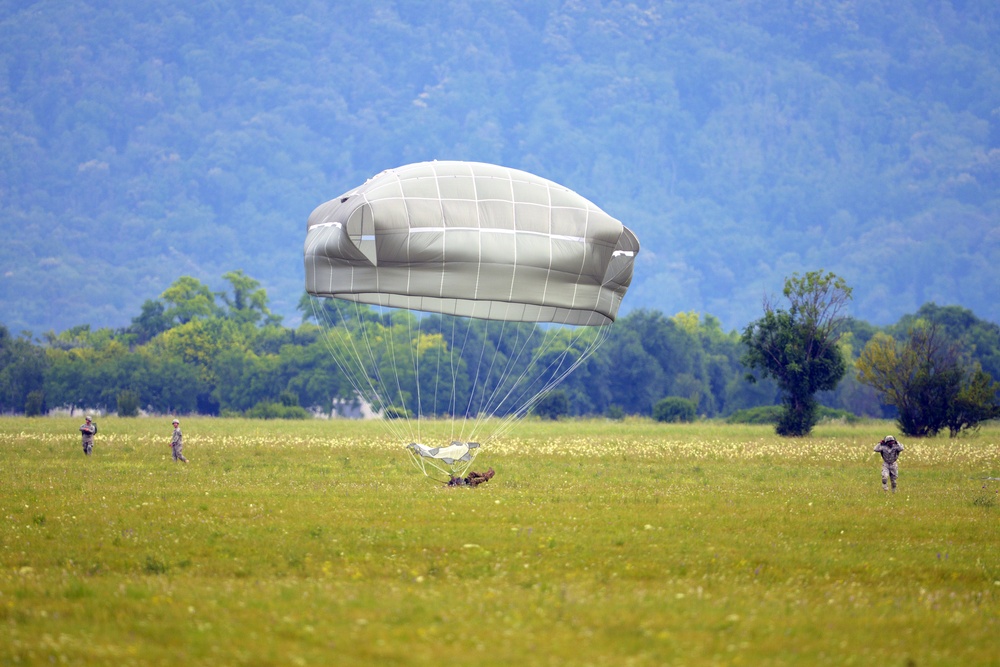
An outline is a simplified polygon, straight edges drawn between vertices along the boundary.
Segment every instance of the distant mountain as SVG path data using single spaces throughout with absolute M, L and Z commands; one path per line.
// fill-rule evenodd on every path
M 987 0 L 829 2 L 707 0 L 676 3 L 531 0 L 380 0 L 282 3 L 178 0 L 119 3 L 74 0 L 0 5 L 0 319 L 12 332 L 62 330 L 78 325 L 123 327 L 179 276 L 191 275 L 221 290 L 223 273 L 240 268 L 267 288 L 273 310 L 293 324 L 303 285 L 301 254 L 306 219 L 313 208 L 386 168 L 427 159 L 479 160 L 528 170 L 577 190 L 635 230 L 644 246 L 623 312 L 640 307 L 664 312 L 699 311 L 716 316 L 730 330 L 760 316 L 762 296 L 779 293 L 786 275 L 822 269 L 842 275 L 855 290 L 852 316 L 885 325 L 929 302 L 964 305 L 986 320 L 1000 321 L 1000 39 L 1000 4 Z

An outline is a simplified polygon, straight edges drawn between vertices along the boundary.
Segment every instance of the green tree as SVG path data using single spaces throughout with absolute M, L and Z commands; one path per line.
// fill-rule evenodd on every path
M 1000 418 L 1000 403 L 997 398 L 1000 386 L 990 375 L 977 366 L 972 372 L 957 394 L 948 411 L 948 425 L 950 437 L 954 437 L 964 430 L 976 430 L 983 421 Z
M 612 404 L 620 406 L 629 414 L 638 414 L 649 415 L 656 399 L 666 393 L 665 374 L 656 358 L 645 349 L 641 335 L 630 329 L 625 328 L 612 335 L 605 345 L 610 373 L 606 380 L 612 396 Z
M 693 422 L 697 414 L 697 404 L 692 400 L 675 396 L 670 396 L 662 399 L 653 406 L 653 418 L 659 422 Z
M 887 332 L 900 339 L 904 338 L 912 328 L 923 323 L 936 325 L 952 341 L 958 344 L 962 354 L 971 360 L 979 363 L 984 371 L 995 378 L 1000 377 L 1000 324 L 979 319 L 969 310 L 956 305 L 938 306 L 933 303 L 925 303 L 915 314 L 902 317 L 897 324 L 887 328 Z
M 29 417 L 44 415 L 46 411 L 45 396 L 43 391 L 39 390 L 35 390 L 28 393 L 25 402 L 25 415 Z
M 539 400 L 534 407 L 533 412 L 541 418 L 549 420 L 556 420 L 569 414 L 570 410 L 570 404 L 569 399 L 565 391 L 561 389 L 557 389 L 548 393 Z
M 248 276 L 241 270 L 226 272 L 223 277 L 230 285 L 232 294 L 224 292 L 218 294 L 228 308 L 228 317 L 240 323 L 259 324 L 278 324 L 282 318 L 271 313 L 268 306 L 268 298 L 267 294 L 258 281 Z
M 166 308 L 163 301 L 148 299 L 142 304 L 142 311 L 140 315 L 132 319 L 131 325 L 127 328 L 127 333 L 135 336 L 135 344 L 140 345 L 144 344 L 159 334 L 169 329 L 173 323 L 171 318 L 166 313 Z
M 28 396 L 43 389 L 44 377 L 48 363 L 44 350 L 33 344 L 26 335 L 16 338 L 11 337 L 5 326 L 0 325 L 0 412 L 20 412 L 26 409 Z
M 160 295 L 160 298 L 167 306 L 163 314 L 172 322 L 180 324 L 185 324 L 197 318 L 206 318 L 220 315 L 221 311 L 215 302 L 215 297 L 208 287 L 193 277 L 187 276 L 182 276 Z M 156 316 L 155 312 L 151 311 L 148 316 Z
M 962 361 L 957 344 L 949 338 L 937 324 L 918 320 L 910 330 L 906 340 L 901 342 L 884 333 L 877 333 L 863 349 L 856 363 L 859 381 L 873 388 L 885 403 L 896 408 L 898 413 L 897 422 L 902 432 L 915 437 L 934 435 L 947 427 L 953 437 L 965 429 L 974 428 L 982 421 L 998 416 L 997 387 L 990 375 L 976 365 L 971 366 Z
M 207 383 L 202 379 L 198 370 L 193 364 L 185 363 L 181 358 L 163 355 L 144 349 L 141 354 L 146 360 L 142 385 L 142 402 L 159 413 L 186 414 L 198 411 L 208 414 L 214 414 L 214 410 L 203 410 L 204 406 L 211 403 L 205 399 L 211 393 Z
M 789 304 L 788 310 L 777 309 L 769 300 L 765 300 L 764 317 L 748 325 L 744 330 L 741 339 L 747 349 L 742 359 L 745 366 L 775 380 L 781 390 L 783 413 L 776 427 L 777 434 L 785 436 L 801 436 L 809 434 L 817 419 L 816 392 L 834 389 L 846 372 L 846 364 L 837 344 L 845 318 L 840 313 L 851 297 L 852 290 L 843 279 L 830 272 L 816 271 L 800 276 L 796 273 L 785 281 L 783 293 Z M 751 372 L 746 375 L 748 381 L 755 382 L 756 378 Z
M 117 412 L 119 417 L 135 417 L 139 415 L 140 401 L 140 396 L 137 390 L 127 389 L 118 393 L 117 398 Z

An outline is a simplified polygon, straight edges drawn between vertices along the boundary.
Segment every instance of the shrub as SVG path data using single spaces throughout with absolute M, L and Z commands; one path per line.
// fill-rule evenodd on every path
M 672 396 L 661 399 L 653 407 L 653 418 L 659 422 L 693 422 L 697 414 L 697 406 L 692 400 L 680 397 Z
M 25 413 L 27 417 L 40 416 L 46 412 L 45 400 L 44 393 L 39 390 L 28 392 L 25 402 Z
M 570 409 L 570 402 L 568 396 L 564 390 L 554 390 L 542 398 L 535 406 L 533 412 L 541 418 L 551 420 L 556 420 L 563 416 L 569 415 Z
M 612 420 L 617 421 L 623 421 L 625 417 L 625 413 L 622 407 L 617 405 L 612 405 L 607 408 L 606 417 Z
M 734 424 L 738 423 L 749 424 L 778 424 L 782 416 L 782 406 L 762 406 L 736 411 L 726 419 L 726 423 Z M 817 413 L 819 419 L 829 421 L 842 421 L 846 423 L 855 423 L 859 421 L 858 417 L 852 413 L 844 410 L 818 406 Z
M 273 402 L 263 401 L 258 403 L 252 408 L 246 411 L 245 416 L 249 418 L 262 419 L 306 419 L 310 417 L 309 412 L 300 406 L 289 406 Z
M 383 412 L 383 417 L 387 419 L 408 419 L 413 417 L 412 412 L 407 409 L 407 408 L 399 406 L 387 406 Z
M 830 408 L 825 406 L 820 406 L 818 412 L 819 417 L 821 421 L 832 422 L 841 422 L 849 424 L 853 424 L 859 422 L 860 418 L 853 413 L 846 410 Z
M 777 424 L 783 411 L 781 406 L 772 405 L 770 406 L 761 406 L 753 408 L 736 411 L 726 419 L 726 422 L 732 424 L 740 423 L 745 424 Z
M 117 412 L 119 417 L 134 417 L 138 416 L 140 399 L 138 392 L 131 390 L 124 390 L 117 394 Z

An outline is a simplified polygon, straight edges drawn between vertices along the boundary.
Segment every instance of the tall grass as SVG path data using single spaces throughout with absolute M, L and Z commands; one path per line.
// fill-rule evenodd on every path
M 171 463 L 169 420 L 102 418 L 93 456 L 83 456 L 74 419 L 0 419 L 0 664 L 267 665 L 474 664 L 705 665 L 1000 665 L 1000 427 L 991 426 L 961 439 L 904 440 L 899 493 L 882 493 L 874 442 L 894 429 L 886 422 L 820 426 L 809 439 L 778 439 L 769 427 L 713 424 L 662 425 L 647 421 L 526 422 L 482 453 L 473 468 L 495 467 L 498 476 L 479 489 L 450 489 L 427 482 L 376 424 L 344 421 L 269 422 L 199 418 L 182 420 L 189 465 Z

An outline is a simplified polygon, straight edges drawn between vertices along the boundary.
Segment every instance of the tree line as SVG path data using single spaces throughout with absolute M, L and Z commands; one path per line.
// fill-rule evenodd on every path
M 945 333 L 943 322 L 963 313 L 930 305 L 924 306 L 930 318 L 914 320 L 899 338 L 877 331 L 861 350 L 858 358 L 838 346 L 845 333 L 848 319 L 842 312 L 853 296 L 853 289 L 839 276 L 831 272 L 814 271 L 786 278 L 783 293 L 789 304 L 784 308 L 766 299 L 763 317 L 747 325 L 741 337 L 746 349 L 743 360 L 751 370 L 746 379 L 756 381 L 755 371 L 774 379 L 780 388 L 781 408 L 776 415 L 776 432 L 783 436 L 806 436 L 818 420 L 817 392 L 835 390 L 853 367 L 855 381 L 875 391 L 880 401 L 897 411 L 897 423 L 904 434 L 912 436 L 933 435 L 947 427 L 952 437 L 964 430 L 977 428 L 981 422 L 1000 417 L 1000 386 L 978 360 L 963 352 L 962 335 L 969 332 L 957 332 L 954 338 Z M 975 345 L 964 345 L 974 351 Z
M 555 401 L 538 406 L 557 415 L 654 416 L 677 414 L 717 418 L 764 406 L 790 405 L 803 396 L 808 398 L 785 428 L 789 436 L 809 432 L 819 405 L 856 416 L 899 419 L 905 431 L 925 436 L 960 423 L 959 415 L 929 422 L 903 398 L 925 392 L 965 406 L 965 421 L 995 417 L 991 412 L 968 412 L 972 407 L 995 404 L 997 387 L 991 378 L 1000 377 L 1000 328 L 961 307 L 927 304 L 890 327 L 878 328 L 835 311 L 836 337 L 809 361 L 788 357 L 772 372 L 763 372 L 761 342 L 765 333 L 786 351 L 795 349 L 787 337 L 798 335 L 790 326 L 825 312 L 813 297 L 818 284 L 846 289 L 829 275 L 807 274 L 786 284 L 786 295 L 793 299 L 787 310 L 765 302 L 765 316 L 741 332 L 724 332 L 717 318 L 686 311 L 669 317 L 655 311 L 636 310 L 617 320 L 603 345 L 558 387 Z M 299 302 L 303 323 L 291 329 L 270 311 L 268 296 L 257 280 L 238 270 L 223 275 L 228 288 L 216 293 L 195 278 L 183 275 L 155 299 L 148 299 L 127 327 L 91 329 L 87 323 L 35 339 L 26 333 L 16 337 L 0 324 L 0 412 L 39 415 L 54 409 L 91 409 L 122 414 L 151 413 L 296 417 L 332 413 L 334 402 L 355 400 L 353 386 L 332 357 L 322 321 L 305 293 Z M 385 322 L 371 318 L 365 326 L 382 327 L 371 334 L 400 337 L 402 319 Z M 434 355 L 444 343 L 427 335 L 411 342 L 420 349 L 415 354 Z M 502 344 L 483 328 L 476 344 L 503 350 Z M 454 384 L 458 391 L 473 391 L 477 380 L 469 375 Z M 820 334 L 830 334 L 832 323 L 820 318 Z M 920 355 L 928 335 L 935 353 Z M 434 412 L 445 417 L 449 409 L 444 402 Z M 336 302 L 323 299 L 320 308 L 336 308 Z M 472 374 L 464 364 L 452 372 Z

